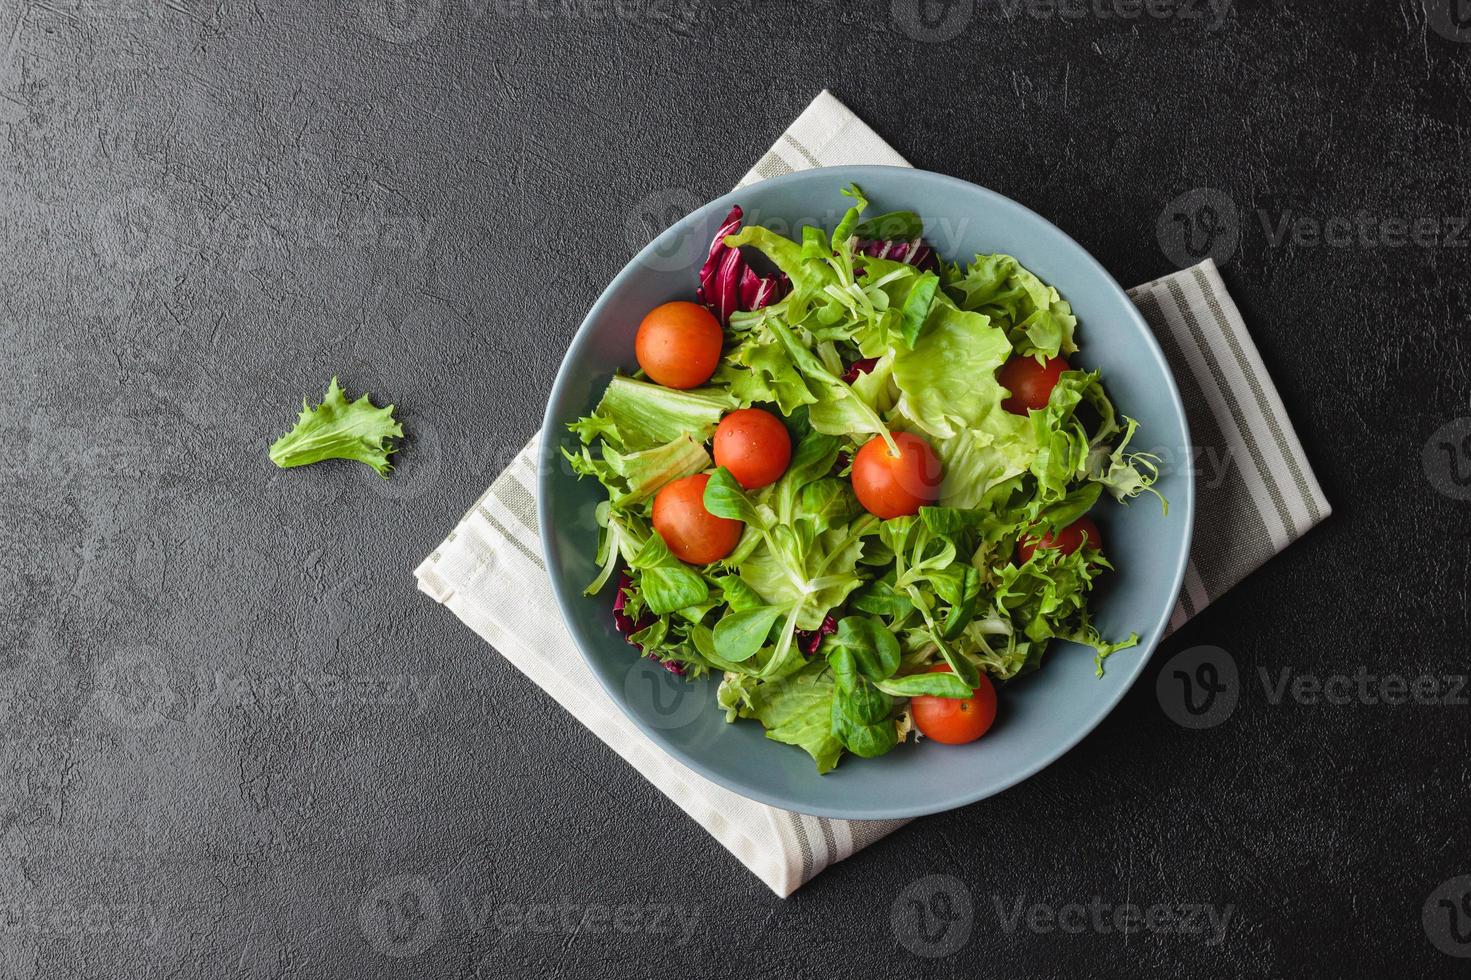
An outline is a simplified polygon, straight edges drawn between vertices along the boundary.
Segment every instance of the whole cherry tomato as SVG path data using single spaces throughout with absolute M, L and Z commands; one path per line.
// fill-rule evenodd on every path
M 654 498 L 652 521 L 655 530 L 677 558 L 691 564 L 704 565 L 718 560 L 733 552 L 745 526 L 741 521 L 715 516 L 706 509 L 703 502 L 704 491 L 709 479 L 709 474 L 696 474 L 672 482 L 661 489 Z
M 938 500 L 942 476 L 940 461 L 926 442 L 913 433 L 893 432 L 893 438 L 899 451 L 895 456 L 881 436 L 876 436 L 863 446 L 854 457 L 851 474 L 853 488 L 860 502 L 870 512 L 883 519 L 916 514 L 921 506 L 932 504 Z
M 675 301 L 656 307 L 641 322 L 636 337 L 636 354 L 640 367 L 656 383 L 672 388 L 685 389 L 696 387 L 708 381 L 718 366 L 723 343 L 723 333 L 719 323 L 706 307 L 691 302 Z
M 926 737 L 943 744 L 965 744 L 978 739 L 988 731 L 994 722 L 997 709 L 996 691 L 990 680 L 982 673 L 979 686 L 975 688 L 969 698 L 946 698 L 928 695 L 917 696 L 911 699 L 910 709 L 915 724 Z M 930 667 L 930 672 L 948 672 L 952 668 L 943 663 Z
M 739 483 L 747 490 L 758 489 L 776 481 L 787 470 L 792 454 L 791 438 L 785 425 L 770 413 L 756 407 L 732 411 L 719 422 L 713 440 L 713 453 L 716 465 L 727 468 Z

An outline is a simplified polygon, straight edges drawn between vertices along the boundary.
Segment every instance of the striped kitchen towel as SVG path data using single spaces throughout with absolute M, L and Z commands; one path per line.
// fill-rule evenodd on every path
M 783 898 L 824 869 L 898 828 L 905 821 L 844 821 L 793 813 L 745 799 L 697 775 L 660 749 L 624 715 L 593 676 L 564 628 L 540 553 L 535 498 L 539 438 L 534 438 L 415 573 L 422 590 L 447 607 L 668 796 Z M 1179 625 L 1330 513 L 1274 387 L 1214 266 L 1209 262 L 1134 289 L 1131 294 L 1164 347 L 1185 401 L 1196 445 L 1215 457 L 1199 461 L 1214 477 L 1198 481 L 1194 546 L 1184 588 L 1171 625 Z M 742 185 L 795 170 L 847 164 L 908 165 L 896 152 L 829 93 L 823 91 L 744 178 Z

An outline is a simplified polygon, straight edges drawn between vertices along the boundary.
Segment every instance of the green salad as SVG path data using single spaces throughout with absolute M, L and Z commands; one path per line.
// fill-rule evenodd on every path
M 580 444 L 563 451 L 577 475 L 597 480 L 607 492 L 587 537 L 601 570 L 586 594 L 612 591 L 612 617 L 629 642 L 679 675 L 720 677 L 717 702 L 729 721 L 754 719 L 772 739 L 805 749 L 825 773 L 848 751 L 863 758 L 883 755 L 915 734 L 948 744 L 972 743 L 990 729 L 998 703 L 994 683 L 1036 669 L 1054 639 L 1092 647 L 1101 676 L 1105 657 L 1139 642 L 1137 635 L 1104 638 L 1089 619 L 1089 592 L 1110 566 L 1090 511 L 1104 493 L 1121 502 L 1154 489 L 1158 459 L 1129 449 L 1137 424 L 1117 412 L 1097 371 L 1072 369 L 1078 321 L 1060 294 L 1006 254 L 977 255 L 965 265 L 944 261 L 924 240 L 920 217 L 905 211 L 865 217 L 867 203 L 856 185 L 844 191 L 854 202 L 833 231 L 804 226 L 798 241 L 744 222 L 736 207 L 717 232 L 691 301 L 672 301 L 652 310 L 638 328 L 636 373 L 615 373 L 593 413 L 570 424 Z

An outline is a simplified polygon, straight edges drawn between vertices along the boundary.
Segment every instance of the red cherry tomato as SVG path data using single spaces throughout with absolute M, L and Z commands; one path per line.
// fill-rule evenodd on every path
M 1044 366 L 1031 357 L 1014 356 L 998 370 L 997 381 L 1012 394 L 1001 403 L 1004 410 L 1015 414 L 1026 415 L 1029 410 L 1046 408 L 1052 391 L 1062 374 L 1071 368 L 1065 357 L 1049 358 Z
M 889 449 L 882 437 L 876 436 L 863 446 L 854 457 L 851 474 L 853 488 L 859 500 L 868 511 L 883 519 L 916 514 L 921 506 L 938 501 L 942 475 L 940 461 L 922 438 L 911 433 L 893 432 L 893 437 L 900 453 L 896 457 Z
M 785 425 L 769 412 L 754 407 L 730 412 L 720 422 L 713 439 L 714 460 L 717 466 L 725 467 L 746 490 L 756 489 L 774 482 L 787 470 L 792 454 L 791 439 Z
M 676 301 L 657 306 L 641 322 L 636 337 L 636 355 L 640 366 L 653 381 L 671 388 L 686 389 L 696 387 L 708 381 L 718 366 L 723 342 L 723 334 L 719 323 L 705 307 L 692 302 Z
M 955 699 L 924 695 L 912 698 L 910 704 L 911 714 L 916 725 L 925 736 L 939 743 L 955 745 L 969 743 L 979 738 L 989 730 L 995 719 L 997 708 L 996 691 L 986 675 L 980 675 L 980 686 L 974 689 L 970 698 Z M 942 663 L 931 667 L 929 672 L 948 672 L 952 668 Z
M 1017 546 L 1017 556 L 1019 564 L 1030 560 L 1037 549 L 1059 548 L 1064 554 L 1072 554 L 1084 545 L 1086 538 L 1086 546 L 1091 549 L 1098 549 L 1102 547 L 1102 538 L 1096 523 L 1084 515 L 1055 535 L 1048 533 L 1037 539 L 1026 537 L 1019 539 Z
M 734 550 L 743 530 L 743 522 L 713 515 L 704 506 L 703 497 L 709 474 L 696 474 L 672 482 L 661 489 L 655 496 L 652 519 L 654 528 L 677 558 L 691 564 L 703 565 L 722 559 Z

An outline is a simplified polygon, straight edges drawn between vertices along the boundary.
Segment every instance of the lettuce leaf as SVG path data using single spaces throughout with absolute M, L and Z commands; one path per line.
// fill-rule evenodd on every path
M 813 661 L 789 676 L 755 685 L 740 693 L 749 699 L 749 706 L 738 710 L 742 716 L 756 718 L 765 727 L 767 738 L 804 749 L 814 758 L 819 774 L 828 772 L 835 768 L 844 746 L 832 729 L 832 714 L 834 699 L 834 682 L 825 662 Z
M 1046 285 L 1010 255 L 978 255 L 962 275 L 957 269 L 946 289 L 962 310 L 984 313 L 1003 331 L 1020 355 L 1037 357 L 1039 361 L 1075 352 L 1077 348 L 1074 337 L 1077 321 L 1069 305 L 1054 288 Z
M 773 528 L 767 541 L 742 563 L 739 572 L 741 579 L 771 604 L 795 610 L 794 629 L 817 630 L 827 613 L 842 603 L 862 582 L 855 570 L 863 551 L 863 537 L 872 531 L 875 519 L 870 516 L 809 538 L 804 531 L 781 526 Z
M 832 247 L 835 252 L 847 248 L 859 225 L 862 212 L 868 208 L 868 201 L 857 184 L 851 184 L 840 192 L 853 199 L 855 203 L 848 210 L 835 228 L 831 240 Z
M 685 434 L 662 446 L 622 455 L 608 446 L 604 446 L 603 455 L 610 469 L 622 479 L 626 488 L 614 497 L 614 502 L 620 506 L 638 502 L 650 497 L 667 484 L 680 478 L 704 471 L 710 466 L 711 460 L 703 445 L 690 435 Z M 611 481 L 604 477 L 603 484 L 608 485 Z
M 750 245 L 767 257 L 791 283 L 793 293 L 770 308 L 803 307 L 837 280 L 833 270 L 825 261 L 804 252 L 803 247 L 792 240 L 759 226 L 746 226 L 734 235 L 724 238 L 724 244 L 732 249 Z
M 985 505 L 995 492 L 1009 489 L 1014 479 L 1027 471 L 1036 451 L 1036 444 L 1023 419 L 998 417 L 987 426 L 999 431 L 990 432 L 983 428 L 961 430 L 950 439 L 932 440 L 932 446 L 942 462 L 941 504 L 948 507 L 973 509 Z
M 730 351 L 718 369 L 713 381 L 727 386 L 743 407 L 758 403 L 776 403 L 783 415 L 791 416 L 801 405 L 811 405 L 817 401 L 780 340 L 767 327 L 753 331 Z
M 928 322 L 929 315 L 934 305 L 939 278 L 935 273 L 924 272 L 917 276 L 911 286 L 901 309 L 901 332 L 905 345 L 911 349 L 915 347 Z
M 709 588 L 701 575 L 674 557 L 659 534 L 651 532 L 630 562 L 631 568 L 639 573 L 637 579 L 640 594 L 648 610 L 658 616 L 703 603 L 709 596 Z
M 1108 445 L 1097 441 L 1092 445 L 1085 465 L 1089 479 L 1106 488 L 1117 501 L 1124 502 L 1147 491 L 1154 494 L 1160 501 L 1164 514 L 1168 515 L 1168 503 L 1154 486 L 1159 474 L 1159 457 L 1150 453 L 1128 453 L 1127 447 L 1138 427 L 1137 421 L 1126 418 L 1123 434 L 1116 447 L 1109 449 Z
M 860 222 L 853 230 L 855 236 L 864 240 L 891 242 L 906 242 L 921 238 L 924 232 L 922 219 L 916 213 L 909 211 L 894 211 L 871 217 Z
M 959 647 L 987 665 L 997 676 L 1008 678 L 1037 668 L 1049 640 L 1062 639 L 1092 647 L 1098 672 L 1101 677 L 1103 660 L 1112 653 L 1138 644 L 1137 633 L 1115 644 L 1104 641 L 1092 624 L 1087 607 L 1087 597 L 1097 576 L 1113 568 L 1096 549 L 1082 549 L 1067 555 L 1056 549 L 1037 549 L 1026 563 L 1002 565 L 997 571 L 997 584 L 990 597 L 994 616 L 968 628 Z M 987 634 L 987 628 L 1005 637 L 1000 650 Z
M 897 349 L 893 355 L 893 380 L 900 394 L 893 410 L 928 439 L 941 460 L 944 474 L 940 503 L 951 507 L 972 508 L 982 505 L 990 492 L 1029 470 L 1038 450 L 1036 437 L 1028 420 L 1000 408 L 1008 393 L 996 380 L 996 371 L 1012 354 L 1011 344 L 985 315 L 961 310 L 942 295 L 936 298 L 928 326 L 912 350 Z
M 1148 453 L 1131 453 L 1126 450 L 1137 428 L 1137 422 L 1126 418 L 1121 430 L 1116 412 L 1102 385 L 1100 372 L 1069 371 L 1062 373 L 1045 409 L 1030 413 L 1039 450 L 1029 469 L 1037 479 L 1040 499 L 1049 503 L 1065 497 L 1071 484 L 1083 479 L 1099 483 L 1122 503 L 1147 491 L 1160 495 L 1152 487 L 1158 476 L 1158 458 Z M 1076 413 L 1086 403 L 1098 419 L 1091 434 Z M 1166 514 L 1168 506 L 1160 496 Z
M 808 382 L 816 397 L 808 410 L 807 419 L 813 429 L 826 434 L 855 435 L 878 434 L 893 446 L 889 429 L 874 406 L 868 403 L 856 389 L 843 381 L 819 359 L 786 324 L 773 317 L 770 327 L 786 349 L 793 363 Z
M 403 437 L 402 426 L 393 418 L 394 406 L 375 407 L 366 393 L 350 404 L 334 376 L 323 400 L 316 408 L 310 408 L 304 397 L 300 416 L 292 430 L 275 441 L 269 448 L 269 458 L 280 468 L 291 468 L 330 459 L 354 460 L 370 466 L 385 479 L 393 468 L 386 457 L 396 451 L 397 441 Z
M 896 410 L 930 436 L 943 439 L 951 438 L 964 429 L 979 429 L 990 417 L 1005 414 L 1000 405 L 1006 391 L 996 382 L 995 373 L 1012 354 L 1012 346 L 1002 331 L 993 327 L 986 315 L 963 311 L 944 299 L 936 299 L 925 332 L 912 349 L 895 350 L 893 376 L 900 393 Z
M 668 444 L 688 434 L 701 443 L 710 438 L 724 413 L 737 406 L 738 400 L 726 390 L 717 387 L 677 390 L 615 374 L 592 416 L 577 420 L 569 426 L 586 443 L 597 437 L 616 443 L 624 452 L 635 452 Z

